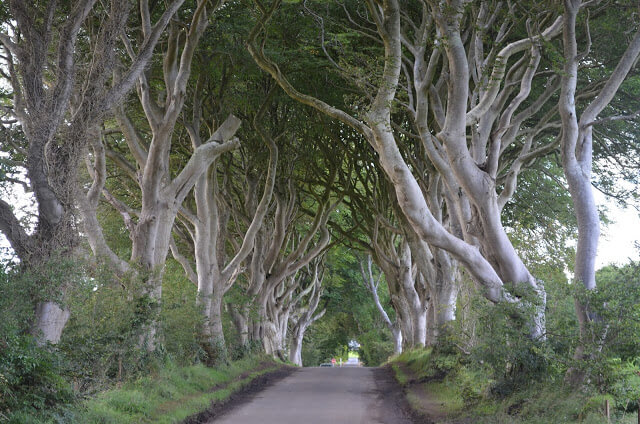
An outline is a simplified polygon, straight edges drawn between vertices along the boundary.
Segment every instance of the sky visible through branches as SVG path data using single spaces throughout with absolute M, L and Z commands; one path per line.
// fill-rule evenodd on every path
M 598 269 L 610 264 L 624 265 L 631 260 L 640 260 L 640 219 L 639 212 L 632 207 L 622 209 L 614 202 L 609 200 L 600 192 L 594 189 L 599 207 L 606 207 L 608 217 L 612 222 L 607 226 L 603 226 L 598 248 L 597 263 Z M 31 209 L 35 207 L 30 198 L 30 194 L 25 192 L 21 186 L 15 184 L 11 189 L 12 193 L 8 198 L 12 200 L 12 204 L 21 211 L 20 216 L 22 218 L 29 214 Z M 4 235 L 0 234 L 0 258 L 4 261 L 12 257 L 11 249 Z

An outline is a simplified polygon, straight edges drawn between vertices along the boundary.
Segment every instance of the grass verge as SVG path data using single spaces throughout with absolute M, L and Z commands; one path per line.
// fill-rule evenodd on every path
M 168 423 L 179 423 L 188 417 L 207 409 L 212 402 L 223 402 L 233 394 L 241 390 L 257 377 L 280 369 L 285 365 L 266 356 L 256 356 L 233 362 L 225 367 L 209 368 L 203 365 L 180 367 L 170 364 L 155 375 L 142 378 L 125 384 L 120 388 L 107 391 L 87 401 L 76 415 L 77 422 L 89 424 Z
M 515 388 L 508 393 L 495 394 L 495 384 L 482 369 L 475 368 L 458 356 L 437 354 L 430 349 L 419 349 L 406 352 L 390 360 L 387 365 L 392 369 L 398 383 L 403 386 L 409 405 L 419 415 L 423 416 L 425 422 L 448 424 L 474 423 L 481 424 L 552 424 L 556 423 L 569 424 L 607 424 L 605 413 L 605 396 L 592 395 L 568 388 L 561 380 L 531 381 L 524 386 Z M 626 412 L 611 408 L 610 424 L 637 424 L 637 412 Z M 612 406 L 614 399 L 609 399 Z

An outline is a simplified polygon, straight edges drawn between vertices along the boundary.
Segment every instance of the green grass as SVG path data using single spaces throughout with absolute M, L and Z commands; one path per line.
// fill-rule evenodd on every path
M 469 409 L 465 415 L 474 417 L 474 421 L 480 424 L 498 424 L 502 423 L 525 424 L 571 423 L 592 424 L 605 424 L 607 421 L 604 414 L 604 398 L 591 400 L 588 396 L 570 389 L 550 383 L 540 383 L 501 399 L 484 399 L 478 404 Z M 611 423 L 618 424 L 629 424 L 637 422 L 637 416 L 633 413 L 623 414 L 612 409 L 611 414 Z
M 260 375 L 277 369 L 283 365 L 266 356 L 257 356 L 234 362 L 227 366 L 213 369 L 200 365 L 180 367 L 170 364 L 155 375 L 142 378 L 133 382 L 126 383 L 122 387 L 104 392 L 85 402 L 77 414 L 77 422 L 89 424 L 168 423 L 178 423 L 188 417 L 204 410 L 214 401 L 223 401 Z M 253 370 L 246 378 L 238 379 L 242 374 Z M 265 363 L 269 364 L 266 368 L 260 369 Z M 216 386 L 220 387 L 212 391 Z
M 412 407 L 418 411 L 424 411 L 428 403 L 439 405 L 450 418 L 438 423 L 458 422 L 466 420 L 481 424 L 605 424 L 604 407 L 606 396 L 593 396 L 565 387 L 562 381 L 536 381 L 503 397 L 492 395 L 490 389 L 493 382 L 483 370 L 473 368 L 454 356 L 434 354 L 430 349 L 419 349 L 409 351 L 391 359 L 389 363 L 399 384 L 406 387 L 407 399 Z M 611 398 L 611 424 L 635 424 L 637 420 L 637 412 L 627 413 L 613 409 L 614 402 Z
M 414 377 L 418 379 L 428 377 L 431 372 L 431 356 L 432 350 L 427 348 L 428 349 L 417 349 L 406 351 L 393 359 L 393 362 L 402 364 L 411 371 Z
M 395 377 L 399 384 L 403 386 L 407 384 L 409 380 L 409 376 L 403 371 L 398 363 L 392 363 L 391 365 L 394 372 Z
M 444 411 L 448 413 L 459 413 L 464 409 L 465 404 L 460 392 L 459 387 L 453 385 L 447 381 L 442 382 L 434 382 L 424 383 L 425 391 L 431 394 L 431 395 L 437 403 L 442 405 Z

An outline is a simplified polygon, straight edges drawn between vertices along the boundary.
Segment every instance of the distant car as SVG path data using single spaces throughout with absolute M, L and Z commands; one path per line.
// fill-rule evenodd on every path
M 333 364 L 331 363 L 322 363 L 321 362 L 320 367 L 333 367 Z

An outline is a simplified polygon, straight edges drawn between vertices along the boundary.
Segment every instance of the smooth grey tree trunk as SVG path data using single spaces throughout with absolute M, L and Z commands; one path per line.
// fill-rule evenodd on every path
M 289 361 L 296 365 L 301 367 L 303 366 L 302 359 L 302 346 L 304 334 L 297 334 L 292 337 L 291 338 L 289 352 Z
M 593 194 L 591 184 L 593 153 L 593 128 L 598 116 L 611 101 L 640 56 L 640 30 L 637 31 L 611 74 L 594 99 L 578 114 L 576 106 L 576 92 L 580 59 L 576 31 L 577 16 L 581 8 L 585 6 L 580 0 L 564 0 L 563 28 L 564 70 L 561 80 L 561 94 L 559 100 L 559 108 L 562 121 L 562 163 L 574 207 L 578 225 L 578 239 L 574 271 L 574 279 L 588 290 L 596 289 L 595 264 L 600 228 L 599 215 Z M 588 307 L 576 299 L 575 303 L 580 332 L 580 342 L 573 357 L 578 361 L 585 358 L 585 345 L 590 334 L 588 324 L 591 319 Z M 585 377 L 584 372 L 572 367 L 568 372 L 567 378 L 575 386 L 580 385 Z
M 32 331 L 36 339 L 37 344 L 40 346 L 50 343 L 55 344 L 59 342 L 64 328 L 70 316 L 70 311 L 67 309 L 62 309 L 56 302 L 44 302 L 37 305 L 35 315 L 35 322 L 33 326 Z
M 544 288 L 529 272 L 509 240 L 500 220 L 501 209 L 513 193 L 511 189 L 498 193 L 496 181 L 502 147 L 509 144 L 498 139 L 508 134 L 514 139 L 524 118 L 538 111 L 543 104 L 552 97 L 553 90 L 529 110 L 531 114 L 512 120 L 514 113 L 531 91 L 531 82 L 539 62 L 539 43 L 559 35 L 562 23 L 557 19 L 544 29 L 523 39 L 508 43 L 495 56 L 482 51 L 483 44 L 482 33 L 472 34 L 470 49 L 478 48 L 474 55 L 469 55 L 465 47 L 462 24 L 469 9 L 460 1 L 437 4 L 423 3 L 422 23 L 412 28 L 416 41 L 401 37 L 401 3 L 395 0 L 386 0 L 378 4 L 368 3 L 368 11 L 372 16 L 385 51 L 383 72 L 373 100 L 364 116 L 353 116 L 318 99 L 297 91 L 283 75 L 280 69 L 269 60 L 256 40 L 276 8 L 264 10 L 260 24 L 256 25 L 250 37 L 249 50 L 257 64 L 270 74 L 291 97 L 351 126 L 363 135 L 379 155 L 379 161 L 394 187 L 400 208 L 420 240 L 432 246 L 450 252 L 484 288 L 483 293 L 492 302 L 518 302 L 504 288 L 505 282 L 529 285 L 542 303 L 531 320 L 531 338 L 544 339 Z M 405 67 L 405 76 L 412 81 L 407 109 L 415 118 L 415 123 L 431 163 L 445 180 L 446 195 L 457 214 L 462 234 L 453 234 L 434 215 L 420 186 L 400 151 L 391 117 L 392 108 L 397 104 L 396 94 L 404 60 L 410 55 L 416 59 L 413 68 Z M 481 28 L 492 11 L 483 10 L 488 6 L 483 3 L 476 15 L 469 18 Z M 524 149 L 517 161 L 524 163 L 537 155 L 549 151 L 547 146 L 538 150 Z M 523 76 L 518 95 L 512 96 L 516 81 L 501 82 L 513 74 Z M 427 39 L 445 39 L 429 55 Z M 488 142 L 493 133 L 482 129 L 490 128 L 499 117 L 497 138 Z M 528 50 L 527 60 L 509 61 L 510 56 Z M 506 68 L 510 62 L 522 67 L 514 73 L 507 73 Z M 442 77 L 439 81 L 434 78 L 438 69 L 442 69 Z M 513 172 L 509 182 L 514 182 L 518 172 Z M 427 111 L 430 105 L 434 110 L 431 116 Z M 473 134 L 471 147 L 467 136 Z M 475 66 L 473 77 L 469 66 Z

